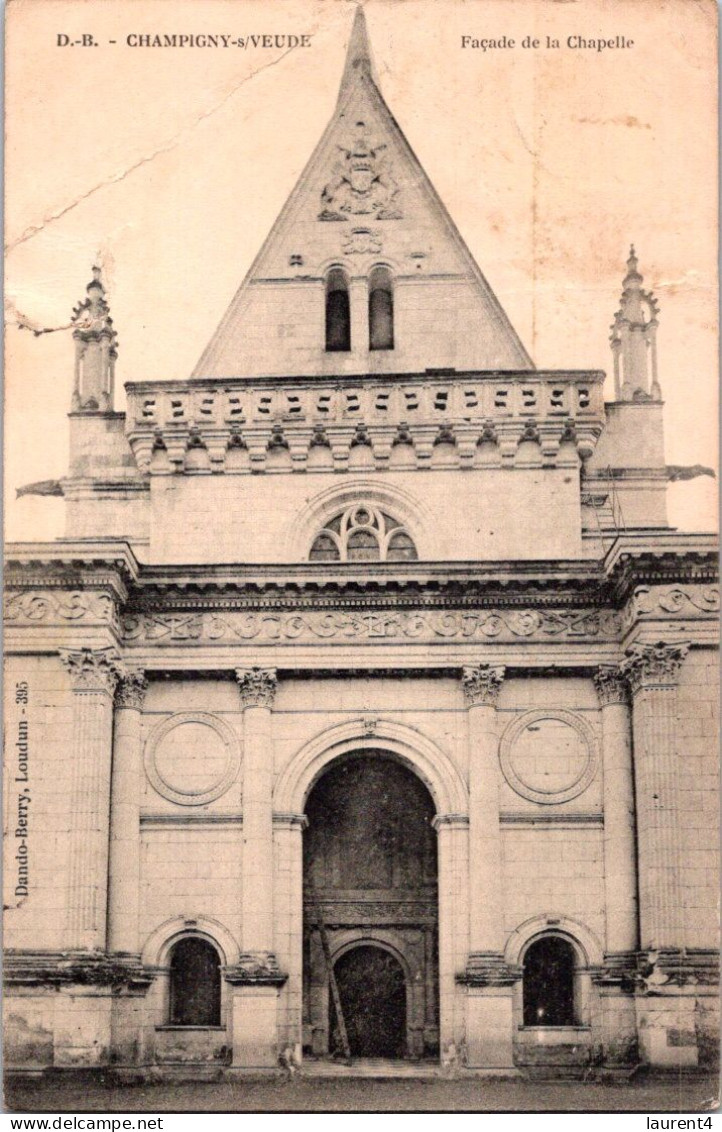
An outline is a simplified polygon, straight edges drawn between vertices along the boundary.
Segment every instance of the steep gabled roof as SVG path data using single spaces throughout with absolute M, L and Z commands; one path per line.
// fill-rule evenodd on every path
M 307 309 L 308 345 L 299 326 L 293 357 L 281 343 L 269 350 L 270 326 L 290 323 L 289 284 L 294 290 L 294 303 L 305 305 L 298 284 L 321 278 L 331 264 L 349 262 L 352 275 L 374 260 L 389 264 L 397 277 L 429 283 L 423 302 L 430 308 L 420 319 L 419 351 L 423 346 L 425 367 L 417 350 L 403 348 L 403 334 L 389 370 L 405 370 L 452 364 L 461 369 L 534 369 L 533 363 L 383 98 L 376 80 L 363 11 L 359 6 L 356 11 L 335 111 L 315 150 L 193 373 L 197 377 L 254 376 L 276 372 L 315 372 L 313 350 L 322 351 L 315 312 Z M 441 317 L 440 333 L 432 333 L 434 303 Z

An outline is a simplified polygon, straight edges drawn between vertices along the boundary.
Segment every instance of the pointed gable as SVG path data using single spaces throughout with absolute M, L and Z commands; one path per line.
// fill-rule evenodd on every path
M 465 370 L 510 370 L 534 368 L 530 358 L 383 99 L 376 82 L 363 12 L 356 12 L 335 112 L 310 160 L 193 374 L 197 377 L 421 372 L 432 367 Z M 350 329 L 348 349 L 326 350 L 327 288 L 331 271 L 347 295 Z M 392 348 L 370 348 L 369 308 L 371 279 L 377 278 L 382 268 L 393 323 Z

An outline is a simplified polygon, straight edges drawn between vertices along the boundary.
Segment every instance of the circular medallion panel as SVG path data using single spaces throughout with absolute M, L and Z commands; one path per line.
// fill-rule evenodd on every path
M 145 764 L 148 777 L 155 790 L 167 800 L 184 805 L 200 805 L 215 800 L 228 790 L 237 776 L 240 766 L 240 753 L 236 736 L 224 721 L 208 713 L 196 712 L 176 714 L 163 721 L 153 730 L 146 743 Z
M 505 778 L 514 791 L 521 796 L 538 803 L 559 803 L 568 801 L 582 793 L 590 784 L 596 772 L 597 754 L 594 733 L 587 723 L 577 715 L 563 710 L 537 710 L 523 714 L 511 723 L 502 737 L 500 748 L 500 761 Z

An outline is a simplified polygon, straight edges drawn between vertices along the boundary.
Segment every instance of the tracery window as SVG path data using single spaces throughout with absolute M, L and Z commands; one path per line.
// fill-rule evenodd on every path
M 314 540 L 309 557 L 310 561 L 358 562 L 363 561 L 410 561 L 419 559 L 414 542 L 402 524 L 385 512 L 371 506 L 355 504 L 328 522 Z
M 534 941 L 527 950 L 523 962 L 523 1008 L 524 1026 L 571 1026 L 575 1024 L 575 951 L 570 942 L 558 936 L 548 935 Z
M 221 1025 L 221 983 L 219 954 L 209 941 L 197 937 L 189 936 L 178 941 L 172 949 L 170 963 L 170 997 L 169 1024 L 177 1026 L 213 1027 Z

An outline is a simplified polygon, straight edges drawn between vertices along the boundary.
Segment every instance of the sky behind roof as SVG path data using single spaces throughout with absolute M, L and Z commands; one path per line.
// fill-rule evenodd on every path
M 716 226 L 716 8 L 712 0 L 577 0 L 369 0 L 365 7 L 376 71 L 384 97 L 536 364 L 541 368 L 612 368 L 607 333 L 618 303 L 630 241 L 636 244 L 642 273 L 660 301 L 659 359 L 669 463 L 715 465 L 717 446 Z M 6 290 L 16 309 L 38 326 L 63 326 L 86 289 L 92 264 L 100 259 L 119 340 L 117 408 L 124 408 L 123 382 L 188 377 L 326 126 L 336 100 L 355 5 L 343 0 L 111 0 L 93 4 L 55 0 L 52 4 L 18 3 L 8 11 L 7 90 Z M 69 330 L 37 337 L 16 328 L 11 308 L 6 340 L 6 531 L 11 539 L 49 538 L 62 533 L 62 500 L 13 497 L 17 486 L 67 473 L 67 420 L 75 357 Z M 127 46 L 127 36 L 220 33 L 242 38 L 254 34 L 311 35 L 308 48 L 148 48 Z M 670 488 L 670 521 L 688 530 L 714 527 L 716 483 L 706 477 Z M 634 47 L 598 50 L 567 47 L 569 37 L 633 39 Z M 515 48 L 462 49 L 461 36 L 515 40 Z M 97 48 L 57 47 L 57 35 L 94 35 Z M 521 46 L 526 36 L 540 40 L 537 49 Z

